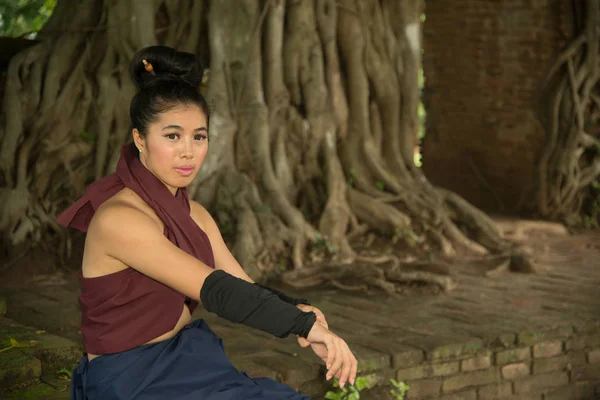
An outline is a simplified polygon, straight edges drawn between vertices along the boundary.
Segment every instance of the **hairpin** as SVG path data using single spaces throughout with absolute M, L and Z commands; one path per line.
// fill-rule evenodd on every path
M 154 77 L 156 75 L 153 69 L 153 67 L 151 63 L 149 63 L 144 59 L 143 58 L 142 62 L 146 71 L 151 73 Z

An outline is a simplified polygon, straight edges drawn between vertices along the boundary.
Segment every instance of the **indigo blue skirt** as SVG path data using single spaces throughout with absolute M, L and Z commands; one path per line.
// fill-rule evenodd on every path
M 122 352 L 98 357 L 89 362 L 85 355 L 72 374 L 71 400 L 178 400 L 256 400 L 261 399 L 284 400 L 309 400 L 309 397 L 300 394 L 291 388 L 268 378 L 250 378 L 243 372 L 238 371 L 229 361 L 224 350 L 222 341 L 207 325 L 203 320 L 196 320 L 182 329 L 176 336 L 166 341 L 142 346 Z

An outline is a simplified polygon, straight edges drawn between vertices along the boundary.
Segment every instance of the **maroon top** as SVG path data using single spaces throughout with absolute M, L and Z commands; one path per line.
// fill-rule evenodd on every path
M 81 329 L 85 351 L 94 354 L 106 354 L 124 351 L 143 344 L 173 329 L 181 315 L 183 304 L 188 304 L 191 313 L 199 303 L 132 268 L 127 269 L 99 277 L 87 278 L 80 275 L 81 293 L 79 299 L 82 315 Z M 86 232 L 94 213 L 102 203 L 126 187 L 134 191 L 152 208 L 164 224 L 164 235 L 178 247 L 214 269 L 214 257 L 209 239 L 190 216 L 190 205 L 186 188 L 180 188 L 174 197 L 166 186 L 140 162 L 135 144 L 124 145 L 116 172 L 89 185 L 85 195 L 59 216 L 57 220 L 61 225 L 74 228 Z M 165 268 L 177 268 L 177 265 L 165 265 Z

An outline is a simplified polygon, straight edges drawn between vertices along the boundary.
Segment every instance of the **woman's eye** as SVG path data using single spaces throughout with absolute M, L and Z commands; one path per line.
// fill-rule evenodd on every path
M 178 135 L 179 134 L 174 133 L 168 134 L 167 134 L 164 136 L 171 140 L 173 140 L 177 139 Z
M 204 134 L 196 134 L 194 137 L 195 140 L 203 140 L 207 139 L 207 136 Z

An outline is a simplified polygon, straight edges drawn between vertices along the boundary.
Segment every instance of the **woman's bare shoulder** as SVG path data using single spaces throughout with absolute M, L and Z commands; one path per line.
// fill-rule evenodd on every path
M 92 223 L 93 225 L 94 219 L 99 219 L 106 218 L 113 219 L 115 218 L 128 220 L 130 215 L 132 216 L 138 216 L 142 213 L 154 222 L 156 223 L 158 229 L 162 230 L 164 227 L 162 222 L 151 207 L 138 195 L 132 190 L 128 188 L 124 188 L 106 201 L 99 207 L 94 216 Z
M 210 221 L 212 221 L 212 218 L 208 211 L 199 203 L 190 199 L 190 214 L 192 218 L 201 229 L 206 231 L 207 225 L 210 225 Z

